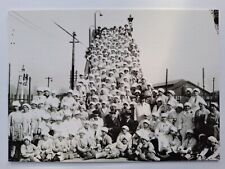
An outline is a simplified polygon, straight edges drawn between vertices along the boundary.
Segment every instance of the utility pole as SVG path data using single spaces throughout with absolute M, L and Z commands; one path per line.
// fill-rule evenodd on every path
M 168 68 L 166 68 L 166 88 L 165 92 L 167 93 L 168 87 Z
M 9 75 L 8 80 L 8 106 L 10 103 L 10 96 L 11 94 L 10 87 L 11 73 L 11 65 L 9 62 L 9 73 L 8 77 Z
M 95 32 L 94 36 L 96 37 L 97 29 L 97 14 L 98 12 L 100 17 L 103 16 L 103 15 L 100 10 L 96 10 L 98 11 L 95 11 L 94 16 L 94 25 L 95 31 L 93 32 Z
M 31 99 L 31 78 L 30 76 L 28 81 L 30 82 L 28 83 L 29 87 L 28 86 L 29 89 L 28 98 L 28 102 L 30 105 Z
M 205 89 L 205 70 L 203 66 L 202 71 L 202 76 L 203 90 L 203 98 L 205 98 L 205 91 L 204 93 Z
M 53 78 L 51 77 L 48 77 L 44 79 L 47 79 L 47 87 L 49 87 L 50 86 L 50 82 L 54 81 L 53 80 Z
M 213 101 L 215 98 L 215 77 L 213 77 L 213 91 L 212 96 L 213 94 Z
M 65 32 L 72 37 L 72 41 L 69 43 L 72 43 L 72 62 L 70 74 L 70 89 L 72 89 L 73 91 L 74 87 L 74 81 L 75 77 L 74 79 L 75 67 L 75 45 L 76 43 L 80 43 L 80 41 L 76 38 L 76 34 L 74 31 L 72 34 L 65 29 L 61 26 L 55 22 L 54 21 L 55 25 L 56 25 Z

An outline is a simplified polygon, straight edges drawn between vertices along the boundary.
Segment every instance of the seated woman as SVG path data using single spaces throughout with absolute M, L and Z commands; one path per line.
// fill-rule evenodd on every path
M 96 159 L 104 157 L 106 157 L 107 154 L 106 154 L 104 150 L 107 146 L 112 144 L 112 140 L 110 136 L 108 134 L 108 128 L 104 127 L 102 127 L 101 132 L 102 133 L 100 142 L 98 143 L 100 143 L 100 147 L 96 153 L 95 152 L 95 157 Z
M 220 159 L 219 150 L 219 144 L 217 140 L 214 136 L 210 136 L 209 138 L 208 136 L 208 146 L 204 149 L 202 151 L 198 156 L 198 160 L 218 160 Z
M 53 144 L 53 140 L 51 139 L 49 134 L 45 132 L 44 131 L 41 135 L 42 137 L 40 141 L 38 143 L 38 147 L 37 145 L 39 152 L 39 156 L 41 161 L 51 161 L 53 158 L 53 153 L 52 148 Z
M 80 129 L 78 133 L 79 133 L 79 137 L 77 139 L 77 151 L 80 156 L 81 157 L 85 159 L 89 159 L 94 157 L 92 156 L 94 156 L 92 152 L 93 146 L 91 140 L 87 137 L 86 137 L 84 129 Z
M 181 156 L 185 158 L 183 159 L 191 160 L 193 157 L 193 149 L 195 146 L 197 141 L 196 140 L 193 135 L 193 133 L 194 135 L 193 130 L 189 129 L 186 132 L 186 136 L 182 144 L 178 149 L 178 154 L 179 152 Z
M 73 133 L 69 133 L 69 136 L 67 141 L 69 149 L 67 155 L 67 159 L 72 159 L 80 157 L 77 151 L 77 139 L 75 138 L 75 134 Z
M 141 138 L 141 142 L 139 143 L 135 152 L 136 156 L 135 160 L 140 160 L 144 161 L 151 160 L 156 161 L 160 161 L 160 158 L 156 156 L 156 155 L 153 144 L 150 142 L 149 137 L 145 136 L 147 135 L 142 135 Z
M 68 145 L 66 138 L 67 137 L 65 133 L 64 135 L 61 133 L 56 133 L 55 136 L 55 140 L 53 142 L 53 147 L 52 149 L 55 155 L 54 156 L 53 161 L 62 161 L 66 159 L 69 148 Z
M 31 143 L 31 138 L 30 136 L 26 136 L 25 138 L 24 136 L 24 144 L 22 144 L 21 149 L 21 157 L 20 161 L 25 162 L 39 162 L 38 155 L 38 150 L 36 146 Z
M 162 158 L 160 159 L 165 160 L 177 160 L 179 159 L 179 155 L 177 155 L 178 150 L 178 147 L 182 146 L 181 145 L 181 141 L 178 136 L 178 132 L 177 128 L 173 126 L 174 127 L 171 127 L 169 132 L 166 136 L 167 139 L 169 144 L 168 143 L 168 147 L 165 147 L 164 150 L 164 155 L 161 155 Z
M 120 157 L 123 157 L 128 158 L 132 155 L 131 144 L 132 146 L 132 141 L 130 136 L 128 135 L 121 135 L 121 136 L 118 142 L 116 142 L 116 147 L 119 151 L 120 153 Z
M 116 142 L 120 144 L 122 142 L 122 138 L 123 140 L 125 136 L 128 140 L 128 144 L 130 149 L 132 145 L 132 136 L 129 132 L 129 127 L 127 126 L 122 126 L 122 129 L 120 133 L 117 138 L 117 141 Z

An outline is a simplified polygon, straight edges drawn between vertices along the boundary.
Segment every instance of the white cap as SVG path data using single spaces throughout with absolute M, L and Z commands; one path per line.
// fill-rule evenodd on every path
M 141 91 L 139 90 L 135 90 L 135 93 L 141 93 Z
M 216 102 L 212 102 L 211 105 L 215 106 L 217 109 L 219 107 L 217 103 Z
M 125 130 L 129 131 L 129 127 L 125 125 L 121 127 L 123 128 L 121 129 L 125 129 Z
M 107 133 L 108 133 L 108 128 L 106 127 L 102 127 L 101 131 L 103 131 Z
M 39 87 L 38 86 L 37 91 L 39 91 L 43 92 L 44 91 L 43 88 Z
M 186 132 L 186 133 L 190 133 L 193 134 L 194 133 L 192 129 L 188 129 Z
M 168 93 L 172 94 L 174 97 L 175 93 L 173 90 L 172 90 L 168 90 Z
M 215 143 L 218 143 L 218 141 L 214 136 L 210 136 L 209 138 L 208 136 L 208 141 Z
M 154 116 L 159 117 L 159 112 L 157 111 L 155 111 L 151 114 Z
M 196 92 L 200 93 L 200 89 L 196 88 L 195 89 L 194 87 L 193 92 L 197 91 Z
M 176 132 L 178 131 L 177 127 L 173 126 L 171 126 L 170 130 Z
M 25 136 L 23 140 L 25 140 L 23 141 L 27 140 L 31 141 L 33 139 L 29 136 Z
M 159 87 L 158 92 L 160 92 L 164 93 L 166 91 L 162 88 L 160 88 Z
M 142 123 L 148 123 L 146 124 L 150 125 L 150 121 L 146 119 L 142 121 L 144 122 Z
M 180 104 L 177 104 L 177 107 L 183 108 L 184 107 L 182 103 L 178 103 Z
M 191 94 L 193 90 L 191 88 L 187 88 L 186 91 L 189 91 Z
M 24 107 L 28 107 L 26 108 L 31 109 L 30 105 L 27 103 L 25 103 L 21 106 Z
M 84 129 L 80 129 L 78 132 L 78 134 L 85 134 L 86 133 Z
M 167 118 L 168 116 L 168 114 L 166 113 L 161 113 L 161 117 L 163 117 Z
M 19 101 L 13 101 L 12 104 L 12 106 L 15 106 L 20 107 L 21 105 Z
M 74 91 L 70 89 L 66 92 L 68 93 L 72 93 L 73 95 Z
M 188 106 L 191 107 L 191 103 L 190 102 L 186 102 L 184 105 L 184 106 Z
M 149 141 L 149 137 L 147 135 L 143 134 L 141 135 L 141 139 L 143 139 L 147 141 Z
M 159 96 L 156 100 L 156 102 L 162 101 L 162 98 L 160 97 Z

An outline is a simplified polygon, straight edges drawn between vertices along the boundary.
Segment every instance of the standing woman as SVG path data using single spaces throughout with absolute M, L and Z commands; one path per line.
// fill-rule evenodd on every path
M 195 132 L 197 135 L 202 134 L 206 134 L 206 123 L 208 114 L 210 113 L 208 109 L 205 108 L 206 104 L 207 105 L 205 101 L 203 100 L 202 99 L 199 103 L 199 109 L 196 111 L 194 120 L 195 128 Z
M 211 108 L 210 112 L 207 117 L 206 124 L 207 128 L 206 132 L 207 130 L 207 135 L 209 136 L 213 136 L 217 138 L 219 141 L 219 125 L 220 117 L 218 109 L 219 107 L 217 103 L 213 102 L 212 102 L 210 106 L 210 110 Z
M 32 128 L 32 113 L 30 113 L 31 108 L 29 104 L 25 103 L 22 106 L 22 117 L 23 115 L 22 123 L 23 139 L 26 136 L 30 136 L 31 138 L 33 137 Z
M 191 103 L 187 102 L 184 105 L 184 111 L 181 112 L 178 126 L 178 131 L 182 137 L 182 141 L 184 141 L 187 130 L 192 129 L 194 129 L 194 117 L 195 117 L 194 113 L 191 108 Z
M 20 147 L 22 143 L 23 139 L 22 132 L 22 120 L 23 118 L 22 113 L 19 109 L 20 105 L 19 101 L 14 101 L 12 104 L 14 111 L 10 113 L 8 117 L 9 133 L 9 151 L 10 159 L 18 159 L 20 151 Z

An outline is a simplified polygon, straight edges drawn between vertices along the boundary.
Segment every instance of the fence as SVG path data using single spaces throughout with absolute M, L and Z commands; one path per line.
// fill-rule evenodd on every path
M 34 95 L 27 95 L 23 94 L 25 95 L 18 94 L 20 95 L 12 94 L 8 96 L 8 103 L 10 106 L 12 102 L 15 101 L 19 101 L 21 103 L 29 103 L 30 105 L 31 100 L 32 102 L 33 96 Z

